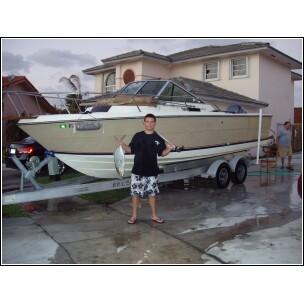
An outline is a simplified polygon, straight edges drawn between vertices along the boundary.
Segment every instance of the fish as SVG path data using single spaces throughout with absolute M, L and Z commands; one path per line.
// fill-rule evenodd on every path
M 114 151 L 114 161 L 115 167 L 117 172 L 121 179 L 124 175 L 125 163 L 125 154 L 123 149 L 121 145 Z

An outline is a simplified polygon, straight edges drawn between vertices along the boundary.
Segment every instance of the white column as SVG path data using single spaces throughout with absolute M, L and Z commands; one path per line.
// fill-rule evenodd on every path
M 257 149 L 256 164 L 259 164 L 259 160 L 260 148 L 261 135 L 262 121 L 262 110 L 260 107 L 259 112 L 259 119 L 258 134 L 258 142 Z

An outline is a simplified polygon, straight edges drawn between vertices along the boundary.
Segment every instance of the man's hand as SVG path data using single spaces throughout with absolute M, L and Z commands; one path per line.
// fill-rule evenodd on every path
M 131 153 L 131 148 L 123 142 L 123 139 L 127 136 L 126 135 L 122 136 L 119 140 L 115 135 L 114 137 L 116 140 L 118 144 L 118 146 L 121 146 L 126 153 Z
M 121 145 L 122 147 L 124 143 L 123 142 L 123 141 L 126 136 L 127 135 L 123 135 L 119 140 L 117 136 L 114 136 L 114 137 L 118 144 L 119 147 Z
M 170 152 L 176 149 L 176 146 L 174 144 L 166 143 L 166 149 L 170 149 Z
M 166 143 L 166 148 L 164 151 L 163 149 L 162 156 L 166 156 L 167 155 L 172 151 L 176 149 L 176 146 L 173 144 L 166 142 L 165 145 Z
M 123 146 L 124 144 L 124 142 L 120 140 L 117 140 L 117 145 L 119 146 Z

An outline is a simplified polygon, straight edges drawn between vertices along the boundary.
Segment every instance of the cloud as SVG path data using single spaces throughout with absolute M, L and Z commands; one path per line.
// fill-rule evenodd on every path
M 215 45 L 221 45 L 238 43 L 244 41 L 248 41 L 248 39 L 179 39 L 173 38 L 171 39 L 127 39 L 124 43 L 124 47 L 129 50 L 143 49 L 144 50 L 153 52 L 157 52 L 164 55 L 168 55 L 174 53 L 190 49 L 204 46 Z
M 24 72 L 28 72 L 31 66 L 31 62 L 25 60 L 23 56 L 4 51 L 2 57 L 3 68 L 3 72 L 11 74 L 21 74 Z
M 190 49 L 195 48 L 212 45 L 226 45 L 239 43 L 246 42 L 269 42 L 272 46 L 293 57 L 301 61 L 302 59 L 302 52 L 301 39 L 270 39 L 250 38 L 216 39 L 209 38 L 187 39 L 178 39 L 174 38 L 170 39 L 127 39 L 122 41 L 118 41 L 123 48 L 122 52 L 127 52 L 131 50 L 143 49 L 143 50 L 160 53 L 160 54 L 167 55 L 178 52 Z M 119 50 L 116 46 L 115 50 L 115 54 L 119 54 Z M 107 45 L 111 45 L 111 41 L 110 43 Z
M 67 67 L 76 65 L 77 66 L 81 66 L 94 65 L 98 62 L 95 57 L 89 54 L 77 54 L 67 50 L 45 49 L 41 49 L 29 56 L 32 61 L 41 65 L 51 67 Z

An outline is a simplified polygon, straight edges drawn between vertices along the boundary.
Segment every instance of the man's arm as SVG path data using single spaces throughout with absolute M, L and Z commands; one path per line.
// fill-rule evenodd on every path
M 125 152 L 127 153 L 131 153 L 131 147 L 128 145 L 122 142 L 120 142 L 120 144 Z
M 118 145 L 122 146 L 123 150 L 127 153 L 131 153 L 132 151 L 131 152 L 131 147 L 123 142 L 120 138 L 120 140 L 116 138 L 116 139 L 118 143 Z
M 174 145 L 166 143 L 166 147 L 162 152 L 161 156 L 163 156 L 163 157 L 169 154 L 175 147 Z

